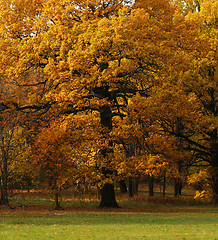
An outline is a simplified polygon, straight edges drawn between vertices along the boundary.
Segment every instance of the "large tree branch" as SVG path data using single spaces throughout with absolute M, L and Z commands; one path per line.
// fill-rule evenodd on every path
M 76 114 L 80 112 L 83 112 L 88 110 L 92 111 L 96 111 L 100 112 L 100 111 L 99 107 L 93 106 L 86 106 L 79 108 L 77 108 L 71 104 L 69 104 L 66 109 L 62 110 L 61 114 L 68 115 L 72 114 Z

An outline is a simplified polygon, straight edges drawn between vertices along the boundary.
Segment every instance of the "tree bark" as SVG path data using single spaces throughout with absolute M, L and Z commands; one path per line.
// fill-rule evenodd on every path
M 8 191 L 8 162 L 7 157 L 4 150 L 2 152 L 2 156 L 1 173 L 0 185 L 1 191 L 0 205 L 2 205 L 9 206 Z
M 101 201 L 99 207 L 101 208 L 105 207 L 110 208 L 115 208 L 119 207 L 116 201 L 115 195 L 114 184 L 108 183 L 106 183 L 101 190 Z M 101 124 L 104 128 L 105 126 L 110 132 L 112 129 L 112 114 L 110 106 L 106 105 L 105 105 L 101 107 L 100 112 Z M 106 178 L 111 175 L 112 171 L 112 170 L 108 168 L 109 169 L 102 169 L 102 171 Z M 102 157 L 106 158 L 108 153 L 107 149 L 102 151 Z M 109 149 L 111 148 L 112 144 L 112 142 L 110 142 L 108 148 Z M 110 165 L 110 162 L 108 162 L 108 166 Z
M 127 193 L 127 188 L 125 180 L 121 180 L 119 183 L 120 189 L 120 193 Z
M 1 190 L 0 205 L 10 206 L 9 205 L 9 201 L 8 197 L 7 186 L 5 184 L 1 183 Z
M 165 196 L 166 190 L 166 174 L 164 171 L 163 178 L 163 190 L 162 195 Z
M 115 194 L 114 185 L 109 183 L 106 183 L 103 187 L 101 193 L 101 201 L 99 207 L 100 208 L 119 208 L 119 207 L 116 201 Z
M 182 183 L 180 178 L 178 177 L 179 178 L 175 178 L 174 189 L 174 196 L 176 197 L 180 195 L 181 195 L 182 187 Z M 178 163 L 178 170 L 179 174 L 182 174 L 182 170 L 183 166 L 182 165 L 182 161 L 179 160 Z
M 130 178 L 129 176 L 128 183 L 129 197 L 133 197 L 133 184 L 131 176 Z
M 129 187 L 128 185 L 129 193 L 129 197 L 133 197 L 137 195 L 138 193 L 138 189 L 139 179 L 135 178 L 133 178 L 129 177 L 129 185 L 128 183 Z
M 218 167 L 216 167 L 212 169 L 212 186 L 213 198 L 213 202 L 214 204 L 218 204 Z
M 154 196 L 154 178 L 152 174 L 150 177 L 149 175 L 149 182 L 148 180 L 149 184 L 149 196 Z
M 180 194 L 181 192 L 181 184 L 179 180 L 177 179 L 175 179 L 174 188 L 174 196 L 176 197 L 182 194 Z
M 214 129 L 211 135 L 212 136 L 211 139 L 211 169 L 212 183 L 213 201 L 216 204 L 218 204 L 218 143 L 217 138 L 218 134 L 217 133 L 217 129 Z
M 59 199 L 59 190 L 57 189 L 55 193 L 55 203 L 56 205 L 55 210 L 63 210 L 63 209 L 60 204 Z

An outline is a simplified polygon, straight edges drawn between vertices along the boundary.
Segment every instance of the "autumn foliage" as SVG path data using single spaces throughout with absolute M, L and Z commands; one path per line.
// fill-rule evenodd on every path
M 101 207 L 117 207 L 114 191 L 114 183 L 128 179 L 164 178 L 174 179 L 176 188 L 175 195 L 179 193 L 181 186 L 186 183 L 188 172 L 194 168 L 196 172 L 205 167 L 210 175 L 213 200 L 217 201 L 218 188 L 217 121 L 217 14 L 214 10 L 218 4 L 215 0 L 188 1 L 147 0 L 143 1 L 111 0 L 107 1 L 57 0 L 14 1 L 6 0 L 1 2 L 0 17 L 0 125 L 7 114 L 16 114 L 17 125 L 25 130 L 26 143 L 31 150 L 30 156 L 35 177 L 56 194 L 56 207 L 60 207 L 58 201 L 58 192 L 62 187 L 73 185 L 76 180 L 95 183 L 101 190 Z M 1 150 L 2 162 L 4 150 Z M 0 176 L 3 185 L 3 175 Z

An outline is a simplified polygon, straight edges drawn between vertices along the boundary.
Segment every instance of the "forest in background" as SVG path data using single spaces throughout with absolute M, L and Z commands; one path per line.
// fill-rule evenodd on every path
M 155 180 L 163 183 L 163 196 L 167 182 L 173 183 L 175 196 L 179 195 L 183 186 L 188 185 L 192 186 L 197 190 L 196 197 L 210 200 L 217 204 L 218 188 L 217 93 L 218 74 L 217 59 L 217 14 L 218 2 L 214 0 L 155 0 L 33 0 L 0 0 L 0 182 L 0 205 L 9 205 L 9 191 L 16 189 L 47 189 L 53 194 L 57 209 L 61 208 L 59 200 L 60 192 L 80 184 L 98 187 L 100 194 L 100 207 L 118 207 L 113 184 L 119 184 L 121 191 L 125 192 L 128 184 L 129 195 L 134 196 L 137 191 L 137 184 L 141 179 L 149 183 L 149 195 L 153 196 Z

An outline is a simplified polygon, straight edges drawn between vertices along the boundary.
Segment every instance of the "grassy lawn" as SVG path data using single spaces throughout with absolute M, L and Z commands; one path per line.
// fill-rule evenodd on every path
M 33 192 L 28 194 L 17 194 L 11 201 L 11 205 L 14 209 L 0 207 L 0 240 L 99 240 L 138 240 L 142 239 L 165 240 L 173 240 L 178 239 L 183 240 L 187 239 L 198 240 L 218 240 L 218 207 L 214 205 L 203 204 L 199 204 L 190 197 L 183 197 L 175 198 L 169 196 L 165 198 L 161 197 L 155 197 L 151 198 L 144 196 L 134 199 L 129 199 L 126 197 L 119 196 L 118 203 L 121 208 L 114 210 L 96 208 L 99 204 L 99 200 L 95 199 L 91 200 L 87 199 L 82 201 L 77 199 L 73 199 L 68 196 L 63 197 L 61 204 L 65 209 L 62 211 L 54 211 L 54 200 L 48 195 Z
M 163 240 L 178 239 L 191 239 L 195 240 L 199 239 L 212 240 L 218 239 L 218 216 L 215 210 L 213 213 L 211 210 L 208 212 L 204 211 L 188 213 L 188 212 L 167 213 L 111 212 L 82 212 L 52 211 L 33 213 L 35 212 L 21 211 L 10 211 L 0 216 L 0 239 L 9 240 L 72 240 L 76 239 L 87 240 L 98 240 L 133 239 L 137 240 L 144 239 L 159 239 Z

